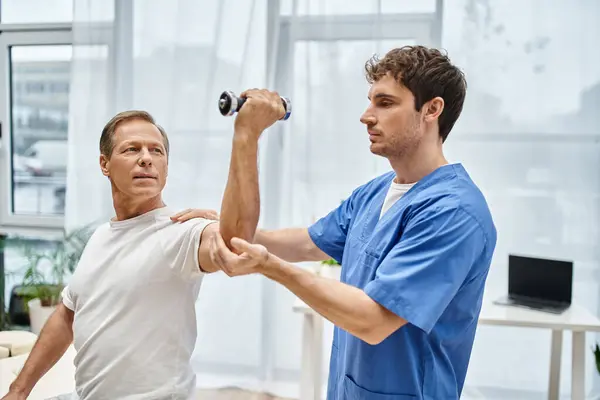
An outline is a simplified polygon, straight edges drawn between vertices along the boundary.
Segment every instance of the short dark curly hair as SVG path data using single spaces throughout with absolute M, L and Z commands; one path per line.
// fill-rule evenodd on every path
M 405 46 L 389 51 L 381 60 L 375 55 L 365 63 L 365 68 L 367 81 L 372 84 L 388 74 L 392 75 L 397 81 L 411 91 L 415 99 L 415 109 L 419 112 L 424 104 L 436 97 L 441 97 L 445 103 L 443 111 L 439 118 L 439 134 L 444 142 L 461 113 L 466 95 L 467 83 L 463 72 L 452 64 L 448 56 L 439 50 L 422 46 Z

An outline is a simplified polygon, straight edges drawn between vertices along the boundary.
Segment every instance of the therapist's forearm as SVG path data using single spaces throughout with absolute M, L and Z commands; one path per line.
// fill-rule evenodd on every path
M 324 278 L 295 266 L 275 257 L 271 257 L 269 264 L 262 273 L 267 277 L 285 286 L 314 310 L 335 325 L 368 343 L 373 344 L 379 343 L 382 339 L 379 328 L 390 324 L 390 319 L 399 319 L 369 297 L 364 291 L 336 280 Z
M 268 251 L 276 256 L 289 262 L 316 261 L 321 261 L 330 258 L 327 254 L 320 250 L 312 240 L 308 232 L 308 228 L 288 228 L 273 231 L 261 230 L 257 230 L 254 239 L 254 243 L 260 244 L 266 247 Z

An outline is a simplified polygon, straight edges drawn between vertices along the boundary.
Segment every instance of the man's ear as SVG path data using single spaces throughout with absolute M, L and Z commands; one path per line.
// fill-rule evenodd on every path
M 431 100 L 425 104 L 425 112 L 424 117 L 426 122 L 432 122 L 438 119 L 443 111 L 444 107 L 444 100 L 440 97 L 436 97 Z
M 110 177 L 109 172 L 109 164 L 110 162 L 108 158 L 103 154 L 100 156 L 99 162 L 100 160 L 100 165 L 102 172 L 104 176 Z

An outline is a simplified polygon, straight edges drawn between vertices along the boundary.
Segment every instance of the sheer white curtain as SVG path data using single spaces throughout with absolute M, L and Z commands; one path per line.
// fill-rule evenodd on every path
M 597 112 L 600 105 L 600 54 L 592 49 L 600 32 L 600 3 L 592 0 L 560 1 L 527 0 L 516 3 L 509 0 L 480 1 L 462 0 L 446 5 L 444 14 L 442 43 L 456 62 L 464 67 L 470 85 L 464 114 L 448 141 L 448 157 L 465 164 L 488 198 L 498 229 L 498 245 L 487 288 L 488 298 L 492 299 L 507 291 L 507 254 L 514 253 L 574 261 L 573 300 L 598 315 L 600 310 L 599 223 L 600 119 Z M 516 398 L 513 391 L 522 391 L 518 398 L 527 398 L 525 392 L 546 392 L 549 367 L 550 332 L 528 329 L 506 329 L 481 326 L 478 334 L 467 384 L 482 387 L 505 387 L 504 398 Z M 586 387 L 589 393 L 598 394 L 600 387 L 591 347 L 599 337 L 590 333 L 587 337 Z M 571 337 L 565 334 L 563 346 L 561 393 L 570 391 Z
M 600 5 L 593 0 L 560 1 L 528 0 L 515 5 L 513 0 L 399 1 L 393 0 L 255 0 L 251 1 L 119 0 L 108 18 L 105 0 L 75 0 L 75 43 L 72 69 L 69 178 L 66 213 L 69 227 L 112 214 L 109 186 L 98 169 L 98 140 L 102 126 L 115 112 L 136 107 L 150 111 L 171 135 L 172 153 L 166 200 L 173 208 L 202 207 L 219 208 L 227 172 L 233 119 L 220 116 L 215 105 L 221 91 L 269 86 L 291 97 L 295 108 L 291 120 L 277 124 L 262 140 L 261 163 L 263 198 L 262 227 L 305 226 L 332 209 L 358 185 L 390 168 L 386 161 L 369 153 L 367 136 L 358 119 L 367 103 L 363 66 L 369 57 L 406 44 L 441 45 L 466 72 L 469 88 L 464 114 L 447 142 L 448 158 L 464 163 L 489 200 L 499 230 L 499 241 L 486 292 L 491 298 L 506 291 L 506 264 L 508 252 L 575 260 L 574 299 L 597 314 L 599 306 L 598 200 L 600 161 L 598 107 L 600 103 L 600 53 L 593 51 L 599 33 Z M 217 275 L 207 277 L 198 301 L 199 336 L 194 361 L 200 386 L 240 386 L 296 397 L 300 356 L 301 318 L 290 311 L 295 298 L 285 289 L 259 277 L 234 278 Z M 550 341 L 549 332 L 523 329 L 481 327 L 477 336 L 465 397 L 518 398 L 546 391 Z M 590 352 L 587 367 L 588 388 L 598 384 Z M 331 326 L 327 325 L 323 365 L 327 366 Z M 569 392 L 570 376 L 564 372 L 560 390 Z M 563 372 L 570 369 L 570 357 L 563 357 Z M 570 351 L 570 338 L 565 334 L 564 352 Z

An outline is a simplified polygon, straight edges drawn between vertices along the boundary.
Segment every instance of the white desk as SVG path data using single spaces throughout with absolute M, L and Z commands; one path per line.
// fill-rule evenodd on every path
M 553 400 L 559 400 L 560 369 L 562 350 L 563 331 L 572 331 L 572 341 L 571 400 L 583 400 L 585 396 L 585 361 L 586 357 L 585 336 L 586 332 L 600 332 L 600 320 L 585 309 L 574 303 L 570 309 L 559 315 L 535 311 L 522 308 L 501 306 L 486 302 L 482 310 L 479 321 L 480 324 L 503 326 L 540 328 L 552 330 L 550 369 L 548 388 L 548 399 Z
M 322 347 L 323 337 L 323 318 L 299 299 L 296 298 L 293 308 L 293 312 L 298 312 L 303 314 L 302 352 L 301 367 L 300 393 L 299 400 L 321 400 L 322 376 L 322 363 L 323 351 Z
M 28 400 L 44 400 L 56 396 L 74 391 L 75 384 L 74 379 L 75 368 L 73 362 L 75 354 L 74 348 L 70 346 L 61 359 L 42 378 L 35 387 L 28 398 Z M 0 360 L 0 398 L 7 394 L 11 383 L 13 382 L 30 353 L 28 353 Z
M 600 320 L 585 309 L 575 304 L 570 309 L 559 315 L 535 311 L 522 308 L 501 306 L 486 301 L 483 306 L 479 321 L 480 325 L 488 325 L 541 328 L 552 330 L 550 371 L 548 396 L 549 400 L 559 400 L 560 371 L 563 331 L 572 331 L 572 369 L 571 373 L 572 381 L 571 400 L 585 400 L 585 359 L 586 355 L 585 338 L 585 333 L 593 331 L 600 332 Z M 321 399 L 320 395 L 322 371 L 321 362 L 323 354 L 322 347 L 322 317 L 306 305 L 300 299 L 296 299 L 292 310 L 304 315 L 303 327 L 300 400 L 314 400 Z

